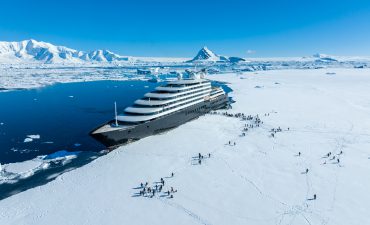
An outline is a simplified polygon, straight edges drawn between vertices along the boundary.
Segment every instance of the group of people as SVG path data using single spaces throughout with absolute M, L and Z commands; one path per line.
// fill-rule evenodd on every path
M 241 118 L 243 120 L 253 120 L 255 118 L 259 120 L 259 119 L 258 115 L 254 117 L 250 115 L 248 115 L 248 116 L 243 113 L 234 113 L 236 114 L 225 112 L 221 113 L 212 111 L 211 113 L 210 111 L 210 114 L 219 115 L 223 115 L 229 117 Z
M 339 156 L 343 154 L 343 153 L 342 149 L 337 155 L 335 155 L 330 152 L 326 154 L 323 158 L 329 158 L 329 160 L 333 160 L 337 162 L 338 165 L 340 163 L 340 159 Z M 326 162 L 325 160 L 323 164 L 326 164 Z
M 140 185 L 141 191 L 140 189 L 139 195 L 145 197 L 153 198 L 156 194 L 157 193 L 161 193 L 165 185 L 165 180 L 162 178 L 161 177 L 159 182 L 155 182 L 155 185 L 151 187 L 150 187 L 148 182 L 142 183 Z M 173 193 L 175 193 L 178 191 L 172 187 L 170 187 L 170 189 L 166 191 L 162 192 L 169 198 L 173 198 Z M 173 171 L 171 174 L 171 177 L 175 176 L 174 175 Z
M 197 157 L 194 157 L 198 160 L 198 164 L 201 165 L 202 164 L 202 160 L 206 158 L 206 156 L 205 156 L 200 153 L 199 152 Z M 208 153 L 207 156 L 207 158 L 211 158 L 211 153 Z
M 270 130 L 271 134 L 271 137 L 275 137 L 276 133 L 281 132 L 283 131 L 281 127 L 280 126 L 277 128 L 273 128 Z M 288 127 L 287 130 L 288 131 L 291 129 Z
M 301 174 L 308 174 L 309 173 L 309 169 L 307 167 L 304 172 Z M 311 199 L 307 199 L 310 200 L 316 200 L 317 196 L 315 193 Z M 297 156 L 301 156 L 301 152 L 298 152 Z
M 208 114 L 221 115 L 229 117 L 238 117 L 238 115 L 242 115 L 240 113 L 234 114 L 226 112 L 225 112 L 222 113 L 213 111 Z
M 252 122 L 252 124 L 245 124 L 244 129 L 243 127 L 243 131 L 241 135 L 242 136 L 246 136 L 246 132 L 250 130 L 249 129 L 255 128 L 256 127 L 260 127 L 260 124 L 263 124 L 263 121 L 260 119 L 258 113 L 257 115 L 253 117 L 254 116 L 249 115 L 243 118 L 243 120 L 253 121 Z
M 329 160 L 336 160 L 336 161 L 339 165 L 340 161 L 339 156 L 343 154 L 343 153 L 342 149 L 338 154 L 334 155 L 332 152 L 328 152 L 323 158 L 329 158 Z M 317 195 L 315 193 L 312 198 L 308 199 L 309 200 L 315 200 L 317 199 Z M 309 170 L 307 167 L 304 173 L 303 171 L 303 174 L 308 174 Z M 295 156 L 301 156 L 301 152 L 297 152 L 299 153 Z M 323 164 L 326 164 L 326 162 L 325 160 Z M 276 130 L 279 132 L 279 129 Z
M 255 125 L 263 124 L 262 120 L 260 119 L 258 114 L 255 116 L 250 115 L 246 116 L 245 117 L 243 113 L 243 120 L 246 120 L 251 121 L 255 123 Z
M 242 133 L 242 136 L 245 136 L 247 131 L 251 128 L 260 127 L 261 124 L 263 124 L 263 121 L 260 119 L 258 114 L 254 116 L 250 115 L 247 115 L 243 113 L 236 113 L 234 114 L 226 112 L 221 113 L 212 111 L 210 114 L 219 115 L 223 115 L 229 117 L 241 118 L 242 120 L 247 121 L 252 121 L 252 124 L 245 124 L 245 126 Z M 230 140 L 229 145 L 231 145 L 231 141 Z M 266 113 L 265 115 L 267 115 Z
M 233 146 L 237 145 L 236 144 L 236 142 L 229 141 L 228 144 L 228 145 Z

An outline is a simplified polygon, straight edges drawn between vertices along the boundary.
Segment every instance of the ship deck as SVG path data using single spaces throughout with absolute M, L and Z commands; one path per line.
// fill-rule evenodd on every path
M 108 123 L 104 125 L 103 125 L 95 130 L 90 134 L 93 134 L 104 133 L 113 131 L 118 130 L 122 130 L 127 129 L 134 126 L 132 125 L 120 125 L 120 124 L 117 126 L 113 126 L 111 122 L 109 123 Z

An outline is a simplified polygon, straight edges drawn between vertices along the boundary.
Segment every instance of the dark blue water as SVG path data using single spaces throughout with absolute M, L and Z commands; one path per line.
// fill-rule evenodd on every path
M 50 154 L 61 150 L 74 151 L 99 151 L 105 149 L 103 145 L 96 141 L 88 135 L 89 131 L 111 119 L 114 117 L 114 101 L 117 101 L 118 111 L 122 110 L 133 103 L 136 99 L 141 98 L 145 93 L 154 89 L 160 83 L 151 83 L 143 81 L 98 81 L 94 82 L 89 82 L 58 84 L 38 89 L 25 90 L 0 93 L 0 163 L 9 163 L 22 161 L 32 159 L 37 156 Z M 31 142 L 23 142 L 27 136 L 36 134 L 40 135 L 41 139 L 35 139 Z
M 97 152 L 106 148 L 88 135 L 89 132 L 100 125 L 114 118 L 114 101 L 117 101 L 118 113 L 126 107 L 133 104 L 133 102 L 162 83 L 152 83 L 144 81 L 97 81 L 95 82 L 88 82 L 57 84 L 37 89 L 23 90 L 7 92 L 0 92 L 0 163 L 10 163 L 23 161 L 35 158 L 36 156 L 47 155 L 60 151 L 65 150 L 69 152 L 81 151 L 86 152 Z M 213 85 L 222 86 L 227 93 L 232 91 L 225 83 L 219 82 L 212 82 Z M 40 139 L 35 139 L 31 142 L 24 142 L 28 135 L 40 135 Z

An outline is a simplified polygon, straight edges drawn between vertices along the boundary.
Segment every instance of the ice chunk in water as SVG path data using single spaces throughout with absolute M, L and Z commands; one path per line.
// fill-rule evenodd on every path
M 79 151 L 71 152 L 64 150 L 60 150 L 62 151 L 58 151 L 54 153 L 48 155 L 43 159 L 46 160 L 55 159 L 65 157 L 72 156 L 76 156 L 81 152 Z
M 35 139 L 40 139 L 40 135 L 38 134 L 34 135 L 27 135 L 28 138 Z
M 34 141 L 33 140 L 32 138 L 25 138 L 24 141 L 25 143 L 30 142 Z

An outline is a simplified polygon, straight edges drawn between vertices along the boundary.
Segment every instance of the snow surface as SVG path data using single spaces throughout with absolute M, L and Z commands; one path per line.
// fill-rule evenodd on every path
M 370 206 L 370 183 L 368 177 L 370 169 L 369 153 L 370 143 L 370 69 L 335 69 L 331 68 L 316 70 L 282 70 L 212 75 L 212 79 L 227 82 L 234 91 L 230 94 L 236 102 L 228 113 L 258 114 L 263 123 L 261 127 L 251 128 L 242 136 L 244 125 L 252 123 L 238 118 L 209 114 L 162 134 L 149 137 L 122 147 L 82 167 L 64 174 L 46 185 L 34 188 L 0 201 L 0 224 L 12 225 L 17 224 L 37 225 L 50 224 L 198 224 L 334 224 L 370 224 L 367 213 Z M 162 177 L 165 181 L 164 192 L 173 187 L 178 190 L 171 199 L 157 195 L 153 198 L 137 197 L 139 183 L 148 181 L 151 186 Z M 199 153 L 206 155 L 211 152 L 211 158 L 205 157 L 200 166 L 195 158 Z M 271 129 L 279 127 L 283 130 L 271 138 Z M 328 152 L 340 159 L 340 163 L 325 156 Z M 318 195 L 316 200 L 310 200 L 314 194 Z M 173 178 L 169 177 L 171 171 L 175 174 Z M 328 77 L 327 72 L 336 73 Z

